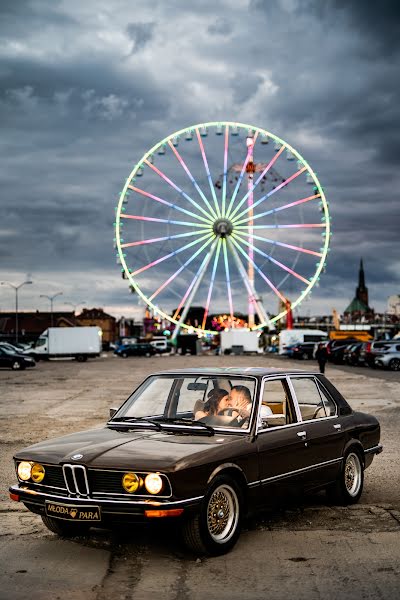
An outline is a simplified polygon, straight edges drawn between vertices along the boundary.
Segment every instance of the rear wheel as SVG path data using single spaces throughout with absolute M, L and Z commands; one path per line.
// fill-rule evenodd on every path
M 44 524 L 50 531 L 60 536 L 65 537 L 70 537 L 83 536 L 88 534 L 89 530 L 89 526 L 84 523 L 72 523 L 68 521 L 64 521 L 59 519 L 55 519 L 47 516 L 48 515 L 42 515 L 41 517 Z
M 122 352 L 121 355 L 122 358 L 127 358 L 128 356 L 129 355 L 125 352 Z
M 222 475 L 215 478 L 208 490 L 203 500 L 199 513 L 183 524 L 183 536 L 186 546 L 197 553 L 213 555 L 219 555 L 228 552 L 236 543 L 240 534 L 243 503 L 243 493 L 236 481 L 228 476 Z
M 23 370 L 25 367 L 22 363 L 17 360 L 14 360 L 11 366 L 12 370 Z
M 309 356 L 307 352 L 303 352 L 301 356 L 303 360 L 308 360 Z
M 398 371 L 400 370 L 400 359 L 394 358 L 389 362 L 389 366 L 391 370 Z
M 326 490 L 333 503 L 344 505 L 357 503 L 362 493 L 364 478 L 364 465 L 359 453 L 355 448 L 351 448 L 345 455 L 343 463 L 339 477 L 337 481 Z
M 78 362 L 86 362 L 87 360 L 87 356 L 83 355 L 79 355 L 75 357 Z

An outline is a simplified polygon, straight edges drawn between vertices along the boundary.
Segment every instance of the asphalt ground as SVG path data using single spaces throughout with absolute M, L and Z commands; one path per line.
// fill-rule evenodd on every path
M 371 599 L 398 599 L 400 595 L 400 373 L 328 365 L 326 373 L 355 409 L 375 414 L 381 422 L 384 451 L 366 472 L 364 491 L 359 504 L 345 508 L 328 505 L 323 493 L 306 498 L 297 505 L 288 505 L 247 522 L 237 545 L 229 554 L 215 558 L 193 556 L 182 547 L 175 529 L 169 526 L 127 528 L 117 531 L 94 530 L 89 538 L 59 539 L 43 526 L 40 518 L 8 498 L 8 486 L 16 481 L 11 457 L 17 450 L 37 441 L 92 427 L 101 427 L 107 419 L 109 407 L 120 405 L 146 375 L 157 370 L 197 366 L 270 366 L 316 370 L 316 362 L 299 362 L 273 356 L 219 357 L 163 356 L 123 359 L 106 354 L 99 359 L 82 364 L 71 361 L 51 361 L 22 372 L 0 370 L 0 475 L 2 483 L 0 491 L 0 598 L 10 600 L 26 598 L 43 600 L 60 598 L 93 600 L 148 599 L 162 596 L 163 600 L 244 599 L 328 599 L 332 598 Z

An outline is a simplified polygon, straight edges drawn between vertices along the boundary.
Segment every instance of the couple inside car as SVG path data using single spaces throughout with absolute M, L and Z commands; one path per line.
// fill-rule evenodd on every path
M 215 388 L 209 391 L 207 400 L 204 404 L 201 410 L 196 410 L 195 415 L 196 420 L 207 420 L 211 417 L 229 416 L 233 419 L 240 421 L 245 421 L 250 417 L 252 404 L 251 394 L 248 388 L 242 385 L 237 385 L 232 388 L 229 393 L 226 390 Z

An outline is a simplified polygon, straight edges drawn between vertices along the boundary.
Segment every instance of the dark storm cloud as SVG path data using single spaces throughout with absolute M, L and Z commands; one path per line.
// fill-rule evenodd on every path
M 151 22 L 146 23 L 129 23 L 126 28 L 127 33 L 130 39 L 133 42 L 130 54 L 134 54 L 144 48 L 153 37 L 154 33 L 155 23 Z
M 380 303 L 399 285 L 398 194 L 400 179 L 398 172 L 400 110 L 397 55 L 400 44 L 398 2 L 290 0 L 235 2 L 226 0 L 182 6 L 182 2 L 158 3 L 142 7 L 139 23 L 131 17 L 131 2 L 62 3 L 51 1 L 2 2 L 0 9 L 0 116 L 2 127 L 0 254 L 5 272 L 0 275 L 16 282 L 28 269 L 53 285 L 63 285 L 87 295 L 88 302 L 128 307 L 132 299 L 119 275 L 112 246 L 113 207 L 127 175 L 143 152 L 170 132 L 201 120 L 232 118 L 264 126 L 293 144 L 317 171 L 331 205 L 333 234 L 326 272 L 313 296 L 312 306 L 318 306 L 318 298 L 328 312 L 335 298 L 341 311 L 353 297 L 361 255 L 364 261 L 372 305 Z M 4 289 L 0 306 L 5 308 Z

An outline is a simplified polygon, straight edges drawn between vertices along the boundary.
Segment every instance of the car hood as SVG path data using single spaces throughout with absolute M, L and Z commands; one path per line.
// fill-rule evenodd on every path
M 183 469 L 189 464 L 201 464 L 204 454 L 210 461 L 210 450 L 216 457 L 226 453 L 220 448 L 243 439 L 243 435 L 229 435 L 217 432 L 213 437 L 203 434 L 191 435 L 187 429 L 176 431 L 159 431 L 138 429 L 127 431 L 120 431 L 107 428 L 85 431 L 49 440 L 27 447 L 15 455 L 16 460 L 27 460 L 50 464 L 62 464 L 66 463 L 83 464 L 89 467 L 147 470 L 173 471 Z

